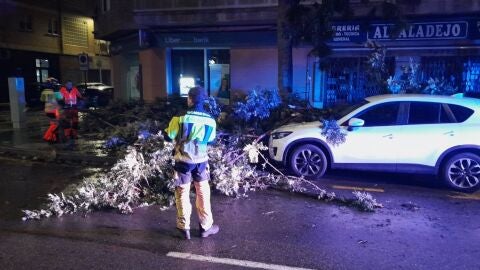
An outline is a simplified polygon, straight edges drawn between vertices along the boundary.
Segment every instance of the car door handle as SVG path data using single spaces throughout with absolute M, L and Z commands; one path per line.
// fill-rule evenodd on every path
M 455 132 L 454 131 L 451 131 L 443 133 L 443 135 L 447 135 L 454 136 L 455 134 Z
M 392 139 L 393 138 L 393 134 L 390 134 L 382 136 L 383 138 L 387 138 Z

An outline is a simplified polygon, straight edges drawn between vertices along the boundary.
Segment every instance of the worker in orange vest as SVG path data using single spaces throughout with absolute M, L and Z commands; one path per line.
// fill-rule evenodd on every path
M 79 123 L 78 114 L 78 100 L 83 98 L 81 94 L 77 88 L 73 86 L 72 82 L 69 80 L 60 90 L 60 94 L 62 95 L 63 111 L 62 124 L 64 131 L 65 137 L 68 143 L 68 147 L 71 148 L 74 146 L 75 141 L 78 137 L 78 121 Z
M 44 88 L 41 94 L 40 100 L 45 103 L 45 107 L 44 111 L 45 111 L 47 117 L 50 118 L 50 126 L 44 134 L 43 139 L 50 143 L 54 143 L 58 141 L 60 137 L 58 132 L 60 113 L 60 106 L 57 101 L 62 99 L 62 97 L 58 90 L 55 86 L 57 80 L 53 78 L 48 78 L 45 84 L 44 83 Z

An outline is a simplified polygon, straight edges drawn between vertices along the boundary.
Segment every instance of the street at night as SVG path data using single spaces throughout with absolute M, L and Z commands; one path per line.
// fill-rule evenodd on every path
M 285 266 L 312 269 L 478 269 L 478 263 L 480 226 L 477 221 L 480 214 L 480 194 L 460 194 L 443 189 L 432 183 L 435 179 L 405 175 L 361 173 L 357 176 L 349 176 L 344 172 L 336 172 L 327 176 L 318 184 L 337 193 L 349 196 L 350 188 L 363 188 L 371 191 L 385 207 L 373 213 L 366 213 L 350 208 L 322 202 L 303 196 L 274 191 L 252 192 L 248 198 L 234 199 L 217 194 L 213 196 L 213 211 L 221 230 L 219 234 L 207 239 L 202 239 L 194 235 L 190 242 L 182 241 L 176 234 L 174 220 L 175 213 L 174 208 L 164 211 L 155 206 L 136 209 L 132 215 L 120 215 L 116 211 L 98 212 L 86 215 L 65 216 L 46 220 L 22 222 L 20 209 L 35 208 L 42 200 L 42 194 L 59 191 L 89 172 L 83 172 L 81 167 L 69 166 L 61 170 L 61 166 L 1 159 L 0 169 L 5 172 L 9 168 L 15 168 L 16 173 L 2 174 L 0 214 L 6 218 L 1 220 L 0 243 L 0 260 L 4 269 L 150 269 L 159 267 L 163 269 L 249 269 L 236 265 L 278 265 L 277 269 L 293 269 Z M 202 255 L 199 261 L 188 259 L 189 254 Z M 212 258 L 234 259 L 216 263 Z M 59 175 L 52 171 L 67 171 Z M 181 258 L 171 257 L 176 252 Z M 193 234 L 199 233 L 194 229 Z
M 35 269 L 139 269 L 398 270 L 480 270 L 480 0 L 43 0 L 0 0 L 0 243 L 0 270 Z

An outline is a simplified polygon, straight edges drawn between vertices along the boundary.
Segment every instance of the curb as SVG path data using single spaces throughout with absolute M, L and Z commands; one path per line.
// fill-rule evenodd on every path
M 118 160 L 116 158 L 108 157 L 101 157 L 99 156 L 76 153 L 73 151 L 59 151 L 55 149 L 50 150 L 46 150 L 24 149 L 16 147 L 8 146 L 0 146 L 0 156 L 7 156 L 24 160 L 29 160 L 33 161 L 46 162 L 67 163 L 70 164 L 75 163 L 79 163 L 82 165 L 86 165 L 109 166 L 113 164 Z

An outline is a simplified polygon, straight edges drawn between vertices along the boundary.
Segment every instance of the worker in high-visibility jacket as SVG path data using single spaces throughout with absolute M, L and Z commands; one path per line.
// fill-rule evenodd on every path
M 78 99 L 82 99 L 82 96 L 78 89 L 74 87 L 71 81 L 67 81 L 64 87 L 60 88 L 60 93 L 63 99 L 62 102 L 63 104 L 62 125 L 64 129 L 64 133 L 68 143 L 68 148 L 72 148 L 74 145 L 75 139 L 77 139 L 78 133 L 78 124 L 79 120 L 78 115 Z
M 211 208 L 210 199 L 210 187 L 208 182 L 210 177 L 208 162 L 207 144 L 214 141 L 216 134 L 216 122 L 210 115 L 205 112 L 203 107 L 206 96 L 205 90 L 200 87 L 195 87 L 190 89 L 187 99 L 189 110 L 185 115 L 172 118 L 166 131 L 167 137 L 175 142 L 175 149 L 174 156 L 175 164 L 174 168 L 175 172 L 175 197 L 177 212 L 177 228 L 181 233 L 183 238 L 190 239 L 190 218 L 192 210 L 189 196 L 192 179 L 196 190 L 196 208 L 200 223 L 201 238 L 218 233 L 220 227 L 214 224 Z
M 52 78 L 48 78 L 45 84 L 44 83 L 44 88 L 41 94 L 40 100 L 45 103 L 44 112 L 45 110 L 46 115 L 50 120 L 50 125 L 44 134 L 43 137 L 44 140 L 50 143 L 56 143 L 60 138 L 58 130 L 59 125 L 60 113 L 60 106 L 57 102 L 63 98 L 56 87 L 55 88 L 56 79 Z

